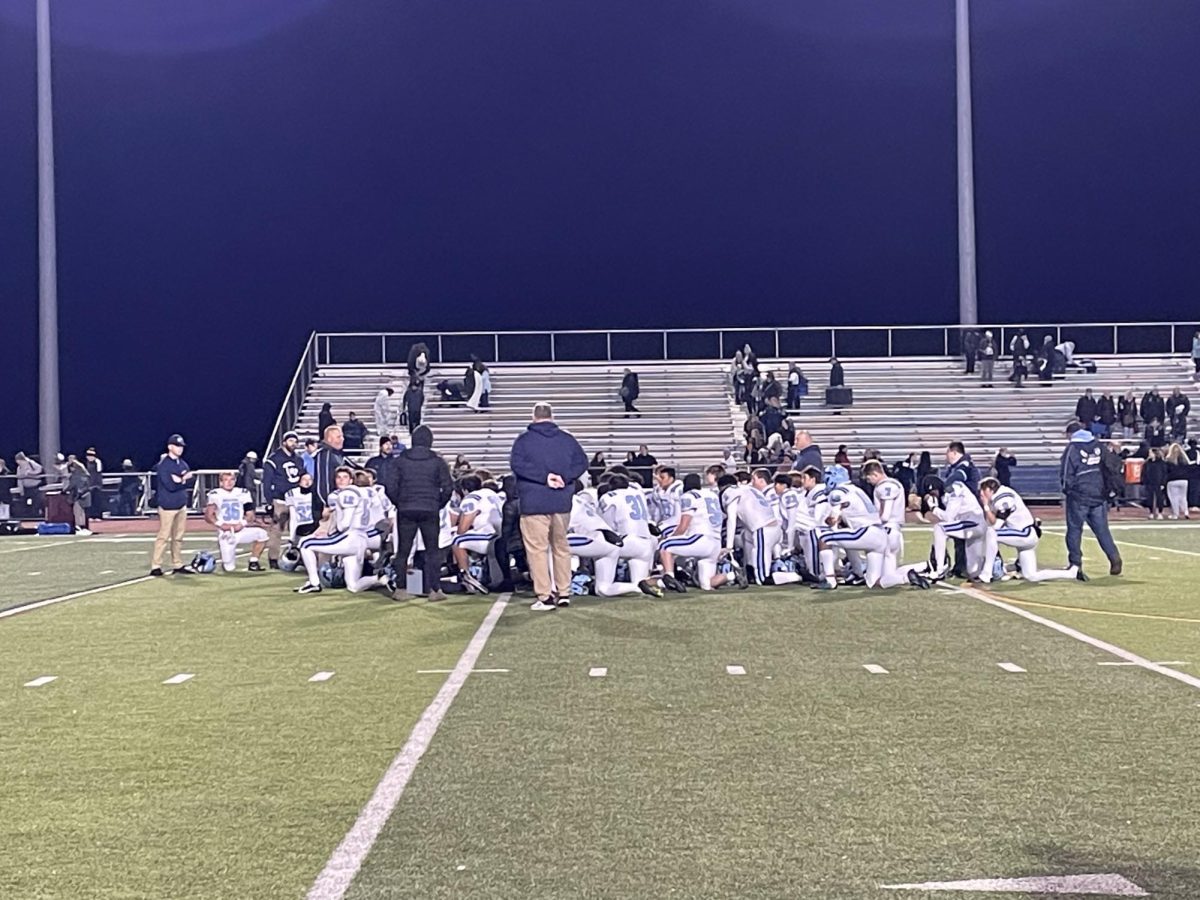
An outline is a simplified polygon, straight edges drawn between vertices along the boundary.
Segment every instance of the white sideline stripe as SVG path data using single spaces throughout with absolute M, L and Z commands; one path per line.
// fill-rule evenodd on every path
M 1024 673 L 1027 671 L 1018 665 L 1010 662 L 1000 662 L 996 664 L 1004 671 L 1012 673 Z
M 48 684 L 56 680 L 58 676 L 52 676 L 48 675 L 46 676 L 41 676 L 25 684 L 24 687 L 35 688 Z
M 1057 876 L 1040 876 L 1017 878 L 972 879 L 959 881 L 879 885 L 882 890 L 972 892 L 1074 895 L 1145 897 L 1150 895 L 1137 884 L 1115 873 Z
M 327 681 L 334 676 L 335 672 L 329 671 L 319 671 L 307 680 L 310 682 L 322 682 Z
M 589 677 L 597 678 L 606 676 L 608 671 L 607 667 L 593 667 L 589 669 Z
M 726 670 L 729 675 L 745 675 L 746 671 L 745 667 L 738 665 L 727 665 Z
M 0 551 L 0 554 L 8 554 L 29 551 L 27 550 L 43 549 L 51 547 L 62 546 L 74 543 L 73 541 L 54 541 L 52 542 L 37 544 L 29 544 L 18 547 L 7 548 Z
M 36 577 L 42 575 L 43 573 L 39 571 L 40 572 L 31 572 L 27 573 L 27 577 Z
M 1074 639 L 1106 652 L 1134 665 L 1155 673 L 1178 681 L 1196 689 L 1200 689 L 1200 678 L 1163 666 L 1115 645 L 1088 635 L 1078 630 L 988 596 L 970 588 L 956 587 L 956 591 L 977 600 L 1045 626 Z
M 509 673 L 511 669 L 503 668 L 482 668 L 469 670 L 471 674 L 484 673 Z M 428 669 L 424 670 L 417 670 L 417 674 L 450 674 L 456 671 L 456 669 Z
M 1128 662 L 1118 662 L 1106 661 L 1097 663 L 1100 666 L 1123 667 L 1136 665 L 1136 663 Z M 1181 661 L 1176 660 L 1172 661 L 1157 661 L 1154 665 L 1167 666 L 1173 666 L 1188 665 L 1187 661 Z
M 180 673 L 162 682 L 165 685 L 174 685 L 183 683 L 195 677 L 194 673 Z
M 105 575 L 110 574 L 114 574 L 116 570 L 103 570 L 98 574 Z
M 889 674 L 888 670 L 882 666 L 875 664 L 864 664 L 863 667 L 869 674 L 884 675 Z
M 511 597 L 507 592 L 498 597 L 436 696 L 422 714 L 404 746 L 394 759 L 349 831 L 335 850 L 307 894 L 308 900 L 341 900 L 398 803 L 420 760 L 428 748 L 445 715 L 465 682 Z
M 87 590 L 47 599 L 5 610 L 0 610 L 0 619 L 5 618 L 55 604 L 128 586 L 151 580 L 153 576 L 146 575 L 110 585 L 103 586 Z

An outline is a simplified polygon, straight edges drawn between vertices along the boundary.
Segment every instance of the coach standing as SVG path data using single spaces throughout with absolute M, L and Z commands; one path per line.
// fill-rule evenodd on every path
M 341 428 L 335 424 L 323 428 L 323 442 L 313 455 L 313 473 L 314 514 L 319 520 L 319 511 L 317 504 L 323 509 L 329 495 L 335 490 L 335 474 L 338 467 L 345 465 L 345 456 L 343 452 L 344 438 Z
M 1109 528 L 1108 517 L 1109 491 L 1105 483 L 1104 458 L 1105 450 L 1090 429 L 1083 425 L 1074 424 L 1068 429 L 1069 441 L 1061 459 L 1061 481 L 1065 499 L 1068 564 L 1079 568 L 1080 576 L 1083 572 L 1081 543 L 1083 524 L 1087 522 L 1109 561 L 1111 575 L 1120 575 L 1122 571 L 1122 560 Z
M 182 563 L 182 542 L 186 528 L 187 507 L 191 484 L 195 474 L 182 457 L 186 445 L 183 437 L 177 433 L 171 435 L 167 443 L 167 453 L 156 466 L 159 527 L 153 550 L 151 576 L 163 576 L 161 565 L 165 551 L 169 543 L 174 574 L 192 574 L 193 570 Z
M 424 549 L 423 588 L 430 602 L 446 599 L 440 588 L 441 550 L 439 543 L 440 511 L 451 499 L 453 486 L 448 465 L 443 458 L 432 450 L 433 434 L 427 426 L 419 426 L 412 435 L 412 447 L 400 454 L 383 473 L 385 492 L 396 507 L 397 519 L 397 544 L 395 558 L 399 573 L 403 573 L 416 533 L 420 532 Z M 399 602 L 410 597 L 402 582 L 391 597 Z
M 280 447 L 271 453 L 264 462 L 262 481 L 265 505 L 270 516 L 270 524 L 268 530 L 268 556 L 270 569 L 278 569 L 283 531 L 287 529 L 290 510 L 284 499 L 288 492 L 299 486 L 300 478 L 305 472 L 305 466 L 297 451 L 299 436 L 294 430 L 284 434 Z
M 586 454 L 573 436 L 554 424 L 551 403 L 541 402 L 533 407 L 532 422 L 513 444 L 510 461 L 519 499 L 521 533 L 536 594 L 532 609 L 539 611 L 568 606 L 571 570 L 567 531 L 576 481 L 586 472 L 588 464 Z

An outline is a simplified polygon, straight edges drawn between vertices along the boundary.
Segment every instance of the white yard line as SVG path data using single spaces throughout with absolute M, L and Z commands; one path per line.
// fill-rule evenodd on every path
M 163 681 L 162 684 L 167 685 L 174 685 L 183 683 L 192 679 L 195 677 L 195 673 L 180 673 L 169 678 Z
M 1078 630 L 992 597 L 973 588 L 961 587 L 953 587 L 956 592 L 1052 629 L 1062 634 L 1101 650 L 1146 670 L 1183 683 L 1194 688 L 1200 689 L 1200 678 L 1158 664 L 1122 648 L 1091 636 Z
M 113 584 L 29 603 L 0 611 L 0 619 L 25 613 L 33 610 L 79 598 L 133 585 L 151 580 L 154 576 L 146 575 Z
M 882 666 L 875 664 L 864 664 L 862 667 L 869 673 L 875 675 L 883 675 L 890 674 L 888 670 Z
M 589 677 L 598 678 L 606 677 L 608 671 L 607 667 L 591 667 L 589 670 Z
M 744 666 L 738 665 L 727 665 L 726 670 L 729 675 L 739 676 L 746 675 L 746 670 Z
M 511 669 L 503 668 L 482 668 L 471 670 L 470 674 L 489 673 L 509 673 Z M 417 674 L 450 674 L 457 670 L 454 669 L 428 669 L 424 670 L 417 670 Z
M 24 684 L 25 687 L 34 688 L 48 684 L 56 680 L 58 676 L 41 676 Z
M 316 682 L 326 682 L 334 676 L 335 672 L 331 671 L 319 671 L 308 679 L 309 683 Z
M 72 540 L 66 541 L 53 541 L 41 544 L 30 544 L 17 547 L 7 547 L 4 549 L 0 549 L 0 555 L 22 552 L 33 550 L 68 545 L 76 542 Z
M 996 664 L 1003 670 L 1010 673 L 1024 673 L 1027 671 L 1020 666 L 1010 662 L 1000 662 Z
M 349 831 L 335 850 L 307 894 L 308 900 L 341 900 L 398 803 L 420 760 L 428 748 L 439 726 L 477 661 L 498 620 L 505 610 L 511 595 L 502 593 L 496 600 L 436 696 L 423 713 L 404 746 L 394 759 Z

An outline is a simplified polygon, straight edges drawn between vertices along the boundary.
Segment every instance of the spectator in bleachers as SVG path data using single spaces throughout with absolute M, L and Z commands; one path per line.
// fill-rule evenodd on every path
M 457 454 L 454 465 L 452 469 L 452 476 L 456 481 L 462 477 L 473 472 L 474 468 L 464 454 Z
M 906 498 L 914 492 L 916 482 L 915 459 L 916 454 L 910 453 L 904 458 L 895 463 L 891 470 L 891 476 L 899 482 L 903 488 Z
M 1165 399 L 1159 394 L 1156 386 L 1145 393 L 1141 399 L 1140 406 L 1141 419 L 1148 424 L 1152 420 L 1156 420 L 1161 423 L 1167 421 L 1167 412 Z
M 800 429 L 796 433 L 793 444 L 795 456 L 791 471 L 801 471 L 810 466 L 823 472 L 823 461 L 820 447 L 813 442 L 810 432 L 804 429 Z
M 1030 347 L 1028 339 L 1025 333 L 1024 329 L 1019 329 L 1011 340 L 1009 346 L 1010 357 L 1012 361 L 1014 373 L 1019 362 L 1024 369 L 1024 361 L 1029 352 Z
M 1193 437 L 1188 440 L 1185 452 L 1188 462 L 1188 505 L 1191 511 L 1200 512 L 1200 440 Z M 4 498 L 3 493 L 0 489 L 0 499 Z
M 301 459 L 304 469 L 310 476 L 314 476 L 314 458 L 316 453 L 319 448 L 319 443 L 316 439 L 310 438 L 305 440 L 305 448 L 301 455 Z
M 764 403 L 763 411 L 759 417 L 764 435 L 768 440 L 773 435 L 778 434 L 784 417 L 784 412 L 779 397 L 773 396 Z
M 783 394 L 783 389 L 780 383 L 776 379 L 773 371 L 769 371 L 764 375 L 761 391 L 761 402 L 764 408 L 773 401 L 777 407 L 782 406 Z
M 785 410 L 776 433 L 781 437 L 786 448 L 791 448 L 794 442 L 796 431 L 795 426 Z
M 355 412 L 351 411 L 348 415 L 348 419 L 342 424 L 342 432 L 344 436 L 344 449 L 349 450 L 359 450 L 363 449 L 367 431 L 365 424 L 357 417 Z M 379 434 L 387 434 L 382 429 Z
M 994 365 L 997 354 L 997 350 L 991 330 L 984 332 L 979 344 L 978 352 L 982 383 L 984 387 L 992 387 L 994 378 Z
M 743 457 L 745 461 L 753 463 L 759 459 L 761 452 L 766 445 L 766 435 L 760 419 L 756 415 L 751 415 L 747 419 L 743 427 L 745 438 Z
M 619 393 L 621 399 L 623 403 L 626 417 L 631 413 L 640 413 L 634 404 L 640 394 L 639 376 L 629 368 L 625 368 Z
M 848 473 L 852 473 L 847 444 L 840 444 L 836 452 L 834 458 L 834 463 L 844 467 Z
M 132 517 L 137 514 L 138 503 L 144 491 L 142 478 L 135 474 L 135 466 L 131 459 L 126 458 L 122 462 L 122 474 L 118 490 L 118 516 Z
M 1166 402 L 1167 412 L 1171 427 L 1171 435 L 1173 440 L 1181 442 L 1187 438 L 1187 423 L 1190 410 L 1190 400 L 1181 392 L 1180 388 L 1175 387 Z
M 483 400 L 485 389 L 483 376 L 487 368 L 477 355 L 472 355 L 472 361 L 466 372 L 464 380 L 464 394 L 467 407 L 477 413 L 484 404 Z
M 1153 419 L 1147 422 L 1144 435 L 1144 439 L 1148 447 L 1152 449 L 1159 448 L 1163 448 L 1166 444 L 1166 436 L 1164 428 L 1158 419 Z
M 424 391 L 423 386 L 411 381 L 405 392 L 403 400 L 404 409 L 403 419 L 409 431 L 410 436 L 421 423 L 424 398 Z
M 324 402 L 318 415 L 318 434 L 322 436 L 325 434 L 327 428 L 336 424 L 331 409 L 331 404 L 328 402 Z
M 1074 411 L 1075 419 L 1085 428 L 1092 430 L 1092 425 L 1096 421 L 1098 405 L 1091 388 L 1087 388 L 1084 393 L 1078 400 Z
M 1039 381 L 1046 383 L 1052 381 L 1055 365 L 1055 349 L 1052 336 L 1047 335 L 1036 356 L 1036 362 Z
M 1008 379 L 1011 382 L 1017 387 L 1021 387 L 1024 381 L 1028 376 L 1028 369 L 1025 356 L 1018 356 L 1013 358 L 1012 371 Z
M 969 329 L 962 334 L 962 351 L 964 358 L 965 367 L 964 374 L 974 374 L 976 370 L 976 365 L 980 343 L 980 338 L 978 332 L 973 329 Z
M 411 346 L 407 359 L 410 386 L 415 386 L 423 390 L 424 381 L 431 368 L 431 364 L 429 350 L 426 344 L 421 341 Z
M 1118 419 L 1124 438 L 1132 438 L 1137 431 L 1139 411 L 1137 401 L 1132 391 L 1128 391 L 1118 402 Z
M 1150 519 L 1163 519 L 1162 510 L 1165 505 L 1165 489 L 1167 481 L 1167 464 L 1163 457 L 1161 448 L 1150 448 L 1149 454 L 1142 466 L 1141 479 L 1144 495 L 1144 502 Z
M 15 480 L 4 459 L 0 457 L 0 522 L 7 521 L 11 514 L 11 495 L 15 484 Z
M 744 364 L 756 377 L 759 373 L 759 364 L 757 356 L 749 343 L 744 345 L 742 352 Z
M 802 400 L 808 393 L 808 381 L 797 363 L 792 363 L 788 375 L 788 383 L 786 407 L 790 410 L 800 410 Z
M 1180 444 L 1173 442 L 1165 454 L 1166 468 L 1166 493 L 1170 510 L 1169 519 L 1189 519 L 1188 508 L 1188 459 Z
M 1194 366 L 1194 377 L 1200 378 L 1200 331 L 1194 332 L 1191 348 L 1191 356 Z
M 1099 399 L 1097 405 L 1097 422 L 1100 427 L 1096 433 L 1105 438 L 1111 436 L 1117 419 L 1117 414 L 1114 400 L 1111 393 L 1106 390 Z
M 643 487 L 652 487 L 652 471 L 657 464 L 657 460 L 649 451 L 647 445 L 639 445 L 638 451 L 629 462 L 630 467 L 636 477 L 641 480 Z
M 1016 457 L 1006 448 L 1001 447 L 994 460 L 994 466 L 996 477 L 1002 486 L 1007 487 L 1011 487 L 1012 469 L 1018 465 Z
M 376 431 L 381 436 L 392 434 L 396 429 L 396 419 L 393 401 L 394 389 L 388 386 L 382 388 L 377 392 L 373 405 L 373 414 Z
M 845 384 L 845 375 L 844 368 L 839 360 L 835 357 L 831 357 L 830 361 L 831 369 L 829 380 L 829 387 L 843 387 Z
M 66 457 L 61 452 L 56 455 L 54 464 L 48 472 L 45 481 L 46 485 L 61 485 L 67 482 L 69 475 L 69 465 Z
M 607 464 L 603 452 L 598 451 L 594 454 L 589 463 L 588 470 L 588 475 L 592 487 L 596 486 L 600 482 L 600 477 L 607 468 Z

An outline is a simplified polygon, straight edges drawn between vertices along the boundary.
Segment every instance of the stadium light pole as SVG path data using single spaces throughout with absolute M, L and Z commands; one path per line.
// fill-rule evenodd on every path
M 60 449 L 60 402 L 59 379 L 54 164 L 50 13 L 50 0 L 36 0 L 37 86 L 39 216 L 39 447 L 41 463 L 49 469 Z
M 959 325 L 978 325 L 978 306 L 976 269 L 975 200 L 973 162 L 973 144 L 969 0 L 956 0 L 957 142 L 958 172 Z

